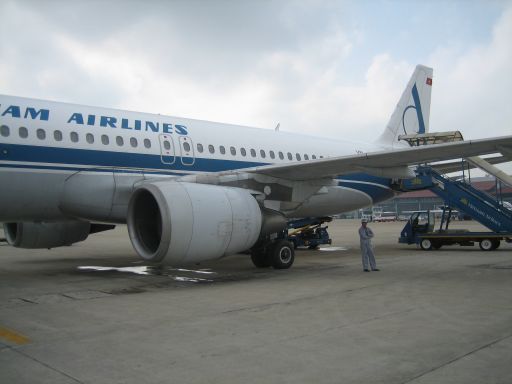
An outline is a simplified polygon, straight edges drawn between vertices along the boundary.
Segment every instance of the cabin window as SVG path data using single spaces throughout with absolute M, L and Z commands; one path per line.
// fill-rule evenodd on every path
M 55 130 L 53 135 L 55 140 L 58 141 L 62 141 L 63 139 L 63 135 L 61 131 L 59 130 Z
M 266 157 L 266 154 L 264 150 L 260 150 L 260 155 L 263 159 L 264 158 Z
M 149 148 L 147 149 L 151 148 L 151 142 L 150 140 L 146 138 L 145 140 L 144 138 L 144 144 L 145 148 Z
M 101 139 L 102 144 L 107 145 L 109 145 L 109 137 L 107 135 L 103 135 L 102 134 Z
M 240 150 L 242 156 L 245 157 L 247 153 L 246 154 L 246 149 L 242 147 Z
M 201 153 L 204 151 L 203 145 L 199 143 L 197 145 L 197 150 L 200 154 Z
M 213 145 L 209 145 L 208 148 L 210 153 L 213 154 L 215 153 L 215 149 Z
M 296 158 L 299 162 L 301 159 L 301 157 L 299 153 L 296 153 Z
M 275 159 L 275 155 L 274 151 L 271 150 L 270 152 L 269 150 L 269 154 L 271 159 Z
M 220 148 L 220 153 L 224 155 L 226 152 L 226 151 L 224 146 L 220 146 L 219 150 Z
M 28 131 L 26 127 L 20 127 L 19 130 L 19 136 L 22 138 L 27 138 L 28 136 Z
M 136 148 L 138 146 L 138 142 L 136 138 L 132 137 L 130 139 L 130 145 L 134 148 Z
M 309 160 L 309 156 L 306 154 L 304 154 L 304 158 L 305 160 Z
M 171 145 L 169 141 L 166 140 L 162 143 L 164 144 L 164 148 L 167 152 L 168 151 L 171 149 Z
M 279 151 L 279 153 L 278 154 L 280 159 L 283 160 L 284 160 L 284 156 L 283 152 Z
M 288 151 L 287 156 L 289 160 L 293 160 L 293 157 L 291 153 L 289 152 Z
M 124 141 L 123 137 L 120 136 L 116 136 L 116 143 L 118 146 L 122 146 L 124 145 Z
M 71 141 L 75 143 L 79 141 L 79 137 L 78 133 L 73 131 L 73 132 L 70 133 L 70 137 Z
M 316 159 L 316 155 L 312 155 L 312 159 Z
M 191 151 L 191 147 L 189 143 L 188 142 L 184 142 L 183 144 L 183 148 L 185 152 L 189 152 Z
M 324 156 L 320 155 L 319 157 L 320 159 L 324 158 Z
M 10 130 L 8 126 L 6 125 L 2 125 L 0 128 L 0 132 L 1 136 L 8 137 L 10 134 Z
M 236 156 L 236 151 L 235 147 L 230 147 L 230 151 L 231 155 Z
M 89 134 L 86 134 L 86 139 L 87 143 L 92 144 L 94 143 L 94 137 L 91 133 L 87 133 Z
M 42 129 L 37 129 L 36 134 L 37 138 L 41 140 L 44 140 L 46 137 L 46 132 Z
M 252 157 L 256 157 L 256 153 L 255 149 L 251 149 L 250 152 Z

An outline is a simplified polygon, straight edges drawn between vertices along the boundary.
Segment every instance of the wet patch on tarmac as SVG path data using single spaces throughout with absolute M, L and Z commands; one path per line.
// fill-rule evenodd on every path
M 332 252 L 335 251 L 345 251 L 349 250 L 349 248 L 340 246 L 334 246 L 330 247 L 321 247 L 317 250 L 322 251 Z
M 147 292 L 145 291 L 165 288 L 182 288 L 208 284 L 213 284 L 244 281 L 276 275 L 272 269 L 257 270 L 251 269 L 250 271 L 246 270 L 229 271 L 220 269 L 216 271 L 209 268 L 190 269 L 184 268 L 174 268 L 169 266 L 147 265 L 139 265 L 135 266 L 118 267 L 110 266 L 81 266 L 77 267 L 77 272 L 82 275 L 93 275 L 104 276 L 107 274 L 111 276 L 131 276 L 139 282 L 136 287 L 126 287 L 108 292 L 112 294 L 129 294 Z
M 111 272 L 128 273 L 137 275 L 154 276 L 164 276 L 178 282 L 199 283 L 210 283 L 216 281 L 209 277 L 214 277 L 218 274 L 208 269 L 203 269 L 195 270 L 179 268 L 174 268 L 162 266 L 147 266 L 144 265 L 140 266 L 117 267 L 101 266 L 79 266 L 78 271 L 95 272 Z

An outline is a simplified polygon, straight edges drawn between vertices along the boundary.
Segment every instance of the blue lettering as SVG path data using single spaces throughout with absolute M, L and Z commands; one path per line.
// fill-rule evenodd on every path
M 129 126 L 129 120 L 124 118 L 121 121 L 121 128 L 126 129 L 133 129 L 133 128 Z
M 108 127 L 116 128 L 116 126 L 117 118 L 114 117 L 102 116 L 100 118 L 100 125 L 101 127 L 105 127 L 110 126 Z
M 172 124 L 167 123 L 163 123 L 162 126 L 164 134 L 165 133 L 172 133 Z
M 154 123 L 150 121 L 146 121 L 146 131 L 150 130 L 154 132 L 159 132 L 159 123 Z
M 182 125 L 175 125 L 175 132 L 181 135 L 188 135 L 187 127 Z
M 28 118 L 29 114 L 32 119 L 36 119 L 40 115 L 39 119 L 42 120 L 48 121 L 49 119 L 49 110 L 45 109 L 41 109 L 37 110 L 35 108 L 27 107 L 25 113 L 24 118 Z
M 129 123 L 129 119 L 122 118 L 124 119 L 122 119 L 121 128 L 126 129 L 142 130 L 141 129 L 141 121 L 139 120 L 134 120 L 134 125 L 132 128 Z
M 6 116 L 4 115 L 9 114 L 13 117 L 21 118 L 21 115 L 19 106 L 15 106 L 11 105 L 2 113 L 2 116 Z
M 95 125 L 95 121 L 96 117 L 95 115 L 88 115 L 87 120 L 87 125 L 93 126 Z
M 75 122 L 74 123 L 78 124 L 82 124 L 83 126 L 84 122 L 83 117 L 81 113 L 73 113 L 69 120 L 68 119 L 67 123 Z

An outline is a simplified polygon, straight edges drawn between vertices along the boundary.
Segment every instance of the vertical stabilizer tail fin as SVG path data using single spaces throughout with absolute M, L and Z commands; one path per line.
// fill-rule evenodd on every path
M 429 132 L 429 123 L 433 69 L 422 65 L 417 65 L 414 72 L 405 89 L 384 131 L 378 140 L 381 144 L 392 145 L 398 144 L 398 136 L 414 134 L 419 133 L 421 134 Z

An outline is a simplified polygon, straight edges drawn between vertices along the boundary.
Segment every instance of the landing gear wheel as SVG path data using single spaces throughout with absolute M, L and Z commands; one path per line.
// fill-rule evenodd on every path
M 482 250 L 486 251 L 490 251 L 494 249 L 493 245 L 494 245 L 492 240 L 490 239 L 484 239 L 480 241 L 479 245 Z
M 255 251 L 251 251 L 251 259 L 254 265 L 258 268 L 266 268 L 271 266 L 271 264 L 268 260 L 268 258 L 266 254 L 262 252 Z
M 427 251 L 432 250 L 433 247 L 432 244 L 431 240 L 427 239 L 422 239 L 420 243 L 420 246 L 422 250 L 426 250 Z
M 273 268 L 278 269 L 287 269 L 291 267 L 294 261 L 294 250 L 293 245 L 289 242 L 285 240 L 280 240 L 275 243 L 270 250 L 269 254 L 272 264 Z

